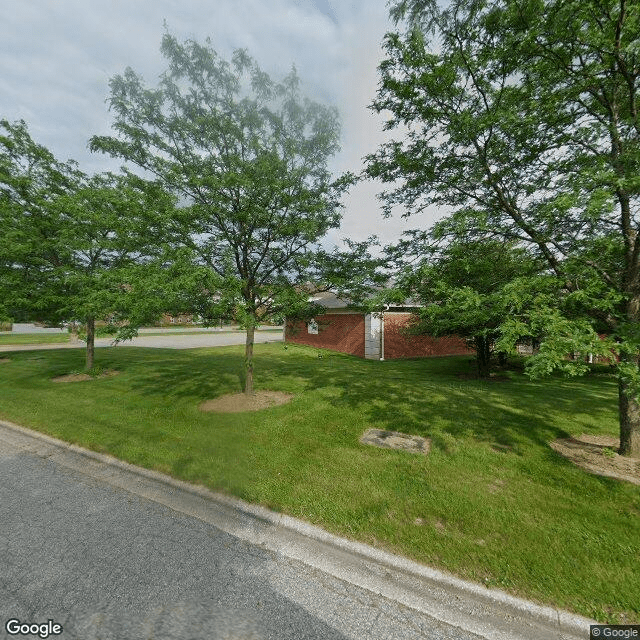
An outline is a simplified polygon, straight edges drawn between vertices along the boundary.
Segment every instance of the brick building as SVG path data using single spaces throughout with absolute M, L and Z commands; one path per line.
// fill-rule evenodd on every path
M 473 354 L 463 339 L 456 336 L 436 338 L 425 335 L 412 335 L 405 333 L 412 319 L 412 311 L 416 307 L 404 306 L 390 307 L 375 313 L 364 313 L 349 306 L 348 302 L 340 299 L 330 292 L 313 296 L 313 301 L 325 307 L 325 313 L 317 316 L 307 323 L 299 321 L 287 321 L 285 328 L 285 340 L 289 342 L 334 350 L 369 359 L 390 359 Z

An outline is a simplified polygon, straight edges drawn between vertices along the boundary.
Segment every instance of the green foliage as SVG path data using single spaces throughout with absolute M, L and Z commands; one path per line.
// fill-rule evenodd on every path
M 182 266 L 194 265 L 190 273 L 185 267 L 182 275 L 198 288 L 196 283 L 209 280 L 201 289 L 207 291 L 209 301 L 216 297 L 215 314 L 233 309 L 239 321 L 247 325 L 283 312 L 295 298 L 293 285 L 301 282 L 313 267 L 313 246 L 329 229 L 339 226 L 339 196 L 349 182 L 348 176 L 333 182 L 325 164 L 338 149 L 338 112 L 301 97 L 295 69 L 279 83 L 272 81 L 245 51 L 236 51 L 230 63 L 220 58 L 210 46 L 191 41 L 182 44 L 167 33 L 162 40 L 162 52 L 169 64 L 156 89 L 148 89 L 131 69 L 111 80 L 111 108 L 118 137 L 93 137 L 90 148 L 124 159 L 155 175 L 164 187 L 181 198 L 181 207 L 158 220 L 174 246 L 182 249 Z M 205 311 L 196 304 L 198 314 Z
M 471 238 L 493 235 L 524 245 L 545 261 L 550 272 L 562 283 L 557 292 L 567 300 L 551 306 L 565 315 L 564 321 L 550 308 L 543 341 L 555 341 L 558 348 L 547 345 L 532 363 L 537 373 L 568 368 L 557 349 L 584 350 L 596 331 L 609 334 L 626 360 L 620 368 L 621 380 L 638 380 L 639 343 L 635 337 L 640 319 L 640 179 L 640 74 L 638 70 L 638 38 L 640 19 L 637 2 L 610 0 L 453 0 L 443 8 L 423 0 L 399 0 L 392 4 L 392 16 L 407 25 L 406 32 L 389 34 L 384 42 L 388 58 L 380 64 L 381 84 L 373 109 L 390 113 L 386 128 L 407 131 L 402 140 L 391 140 L 368 158 L 367 175 L 393 185 L 382 197 L 387 211 L 400 203 L 410 215 L 431 204 L 452 206 L 455 212 L 433 230 L 442 239 L 463 234 Z M 640 386 L 624 386 L 624 391 L 636 405 Z M 640 456 L 640 424 L 634 424 L 634 452 Z M 579 315 L 590 318 L 591 329 L 580 325 Z
M 170 263 L 179 252 L 181 273 L 173 297 L 187 311 L 214 318 L 233 316 L 248 329 L 270 318 L 284 315 L 306 303 L 306 292 L 300 286 L 317 273 L 318 240 L 340 223 L 339 198 L 353 178 L 348 175 L 333 181 L 326 165 L 338 149 L 339 124 L 337 111 L 302 97 L 295 67 L 280 83 L 272 80 L 244 50 L 237 50 L 230 61 L 223 60 L 211 47 L 191 40 L 181 43 L 166 33 L 160 48 L 169 65 L 155 89 L 145 87 L 143 80 L 130 69 L 110 80 L 114 135 L 92 137 L 90 148 L 124 160 L 144 170 L 181 201 L 178 209 L 160 214 L 155 226 L 163 230 Z
M 345 238 L 346 250 L 335 248 L 332 252 L 320 251 L 317 255 L 317 272 L 314 284 L 315 290 L 325 291 L 330 290 L 342 299 L 350 301 L 351 306 L 369 312 L 377 310 L 390 301 L 389 294 L 393 292 L 387 286 L 389 278 L 386 268 L 389 262 L 385 257 L 372 255 L 372 249 L 378 246 L 379 242 L 376 236 L 372 236 L 362 243 Z M 325 310 L 321 309 L 314 310 L 310 308 L 305 317 L 309 318 Z
M 512 316 L 515 302 L 522 303 L 524 298 L 515 298 L 516 289 L 512 287 L 508 297 L 504 290 L 516 280 L 529 297 L 531 292 L 526 289 L 531 280 L 542 268 L 541 262 L 532 258 L 527 252 L 511 243 L 486 238 L 477 240 L 458 238 L 441 246 L 432 233 L 408 232 L 399 246 L 387 248 L 388 253 L 402 269 L 398 285 L 403 295 L 421 303 L 424 307 L 418 311 L 419 320 L 411 327 L 414 332 L 438 336 L 457 335 L 467 339 L 476 349 L 479 374 L 484 378 L 489 375 L 491 353 L 497 340 L 502 334 L 502 324 Z M 504 352 L 511 350 L 502 348 Z
M 87 176 L 72 162 L 61 163 L 47 150 L 32 140 L 24 122 L 11 124 L 3 120 L 0 124 L 4 133 L 0 140 L 0 213 L 3 228 L 8 230 L 0 241 L 0 268 L 2 272 L 2 291 L 5 306 L 25 317 L 55 325 L 65 322 L 94 323 L 96 319 L 107 319 L 116 326 L 141 324 L 157 316 L 160 304 L 145 285 L 151 266 L 150 238 L 155 231 L 146 222 L 152 218 L 150 212 L 173 204 L 162 192 L 132 176 L 107 174 Z
M 76 169 L 72 163 L 61 163 L 46 149 L 32 140 L 23 121 L 12 123 L 1 119 L 0 124 L 0 221 L 3 231 L 0 241 L 0 262 L 3 314 L 20 317 L 26 307 L 35 320 L 47 320 L 53 323 L 63 320 L 65 316 L 57 311 L 63 296 L 59 292 L 61 277 L 60 267 L 69 257 L 69 252 L 65 247 L 51 242 L 57 231 L 58 221 L 51 213 L 51 206 L 55 199 L 71 191 L 73 187 Z
M 151 295 L 145 279 L 154 248 L 149 241 L 147 222 L 152 207 L 157 208 L 162 202 L 160 192 L 156 191 L 152 200 L 148 191 L 140 189 L 139 185 L 123 176 L 105 174 L 83 177 L 72 193 L 56 199 L 52 209 L 61 223 L 56 236 L 56 242 L 72 251 L 72 258 L 66 268 L 64 280 L 65 298 L 61 307 L 66 319 L 82 321 L 88 318 L 107 319 L 116 325 L 135 319 L 139 323 L 157 317 L 158 301 Z M 142 305 L 155 301 L 156 307 L 148 314 Z

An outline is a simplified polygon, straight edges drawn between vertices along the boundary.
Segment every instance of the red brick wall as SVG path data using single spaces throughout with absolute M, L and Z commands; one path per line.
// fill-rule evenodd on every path
M 301 344 L 317 347 L 330 349 L 357 356 L 364 357 L 364 314 L 326 314 L 315 318 L 318 325 L 318 334 L 309 334 L 307 330 L 307 324 L 303 322 L 287 323 L 286 332 L 286 341 Z
M 384 359 L 397 359 L 402 358 L 474 354 L 474 350 L 469 348 L 464 340 L 456 336 L 436 338 L 425 335 L 404 335 L 401 330 L 407 326 L 411 318 L 411 313 L 400 313 L 386 312 L 384 316 Z
M 364 357 L 364 339 L 365 327 L 363 314 L 327 314 L 315 317 L 318 324 L 318 334 L 308 334 L 307 324 L 303 322 L 287 323 L 286 334 L 286 341 L 321 348 L 325 348 L 362 357 Z M 438 338 L 423 335 L 415 336 L 402 334 L 402 329 L 407 326 L 411 318 L 411 313 L 400 313 L 386 312 L 384 327 L 384 359 L 474 354 L 473 349 L 469 349 L 463 339 L 454 336 Z

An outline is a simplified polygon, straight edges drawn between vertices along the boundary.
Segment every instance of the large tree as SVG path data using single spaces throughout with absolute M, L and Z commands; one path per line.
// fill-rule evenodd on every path
M 157 287 L 158 283 L 167 282 L 167 275 L 162 268 L 163 247 L 156 245 L 157 236 L 149 222 L 155 219 L 159 211 L 173 210 L 174 202 L 161 188 L 142 182 L 134 176 L 105 173 L 91 176 L 80 174 L 73 190 L 55 199 L 50 208 L 59 225 L 54 239 L 59 252 L 67 252 L 68 260 L 63 266 L 62 295 L 57 310 L 68 321 L 80 322 L 86 329 L 86 368 L 93 368 L 97 320 L 108 323 L 103 330 L 116 335 L 117 341 L 136 335 L 139 326 L 155 321 L 163 311 L 162 304 L 169 286 Z
M 146 224 L 149 210 L 172 205 L 158 188 L 152 198 L 149 184 L 142 190 L 136 178 L 109 174 L 85 175 L 74 162 L 60 162 L 44 147 L 32 139 L 24 122 L 11 123 L 3 120 L 0 124 L 0 219 L 3 231 L 0 241 L 0 262 L 2 299 L 8 313 L 51 324 L 74 323 L 83 325 L 86 330 L 86 369 L 94 367 L 95 320 L 111 320 L 115 325 L 137 323 L 150 319 L 158 311 L 148 302 L 151 298 L 147 290 L 142 296 L 141 288 L 149 269 L 151 254 L 148 250 L 149 229 Z
M 9 316 L 23 315 L 28 307 L 31 318 L 48 317 L 51 321 L 62 320 L 61 316 L 56 317 L 60 300 L 51 284 L 59 282 L 59 269 L 68 256 L 67 251 L 63 256 L 51 246 L 50 239 L 54 237 L 58 226 L 51 213 L 51 205 L 57 197 L 70 192 L 73 188 L 75 167 L 72 163 L 64 163 L 57 160 L 49 150 L 33 141 L 24 122 L 11 123 L 0 119 L 0 212 L 2 228 L 0 239 L 0 258 L 2 302 Z
M 236 316 L 246 327 L 246 357 L 245 392 L 253 393 L 253 346 L 257 322 L 295 310 L 307 303 L 303 287 L 296 286 L 314 278 L 314 256 L 319 240 L 340 222 L 339 197 L 349 180 L 333 180 L 326 165 L 338 148 L 339 128 L 337 111 L 302 97 L 295 68 L 280 82 L 273 82 L 244 50 L 236 51 L 230 63 L 218 56 L 208 42 L 204 46 L 192 40 L 181 43 L 167 33 L 163 38 L 161 50 L 169 65 L 156 88 L 146 88 L 142 79 L 130 69 L 112 79 L 110 105 L 115 118 L 113 126 L 118 135 L 94 137 L 90 147 L 135 164 L 180 198 L 183 206 L 162 221 L 169 243 L 191 253 L 194 266 L 208 269 L 210 284 L 205 288 L 217 301 L 222 311 L 234 307 Z
M 596 325 L 604 325 L 619 357 L 620 453 L 640 457 L 640 350 L 640 242 L 638 210 L 640 199 L 640 123 L 638 94 L 640 71 L 640 6 L 632 0 L 452 0 L 443 10 L 430 0 L 402 0 L 393 4 L 392 16 L 408 29 L 386 37 L 387 58 L 381 65 L 381 85 L 374 108 L 392 112 L 387 128 L 407 127 L 405 138 L 385 145 L 368 160 L 368 175 L 397 184 L 385 196 L 388 208 L 400 202 L 410 213 L 430 204 L 454 206 L 455 213 L 439 225 L 440 233 L 494 234 L 526 245 L 536 252 L 562 284 L 562 291 L 593 320 L 590 336 L 597 341 Z M 552 325 L 547 332 L 548 366 L 536 370 L 551 370 L 562 362 L 559 350 L 568 346 L 566 338 L 553 344 L 553 336 L 571 336 L 570 329 L 559 333 Z M 560 322 L 558 313 L 548 313 L 549 321 Z M 583 330 L 580 348 L 589 348 Z
M 513 287 L 516 281 L 523 288 L 540 273 L 542 266 L 539 260 L 534 260 L 525 250 L 515 247 L 512 243 L 489 238 L 475 239 L 460 238 L 440 244 L 428 232 L 407 232 L 400 243 L 387 250 L 400 268 L 396 285 L 402 292 L 402 297 L 408 297 L 422 304 L 411 331 L 436 336 L 457 335 L 466 339 L 476 351 L 476 360 L 479 378 L 490 378 L 492 356 L 497 352 L 496 343 L 502 336 L 501 326 L 512 316 L 514 305 Z M 515 299 L 524 304 L 522 296 Z M 522 304 L 523 310 L 529 307 Z

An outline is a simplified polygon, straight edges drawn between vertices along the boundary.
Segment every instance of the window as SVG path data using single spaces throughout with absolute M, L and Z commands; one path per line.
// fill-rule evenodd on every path
M 317 335 L 318 333 L 318 325 L 315 319 L 313 319 L 307 324 L 308 334 L 313 334 Z

